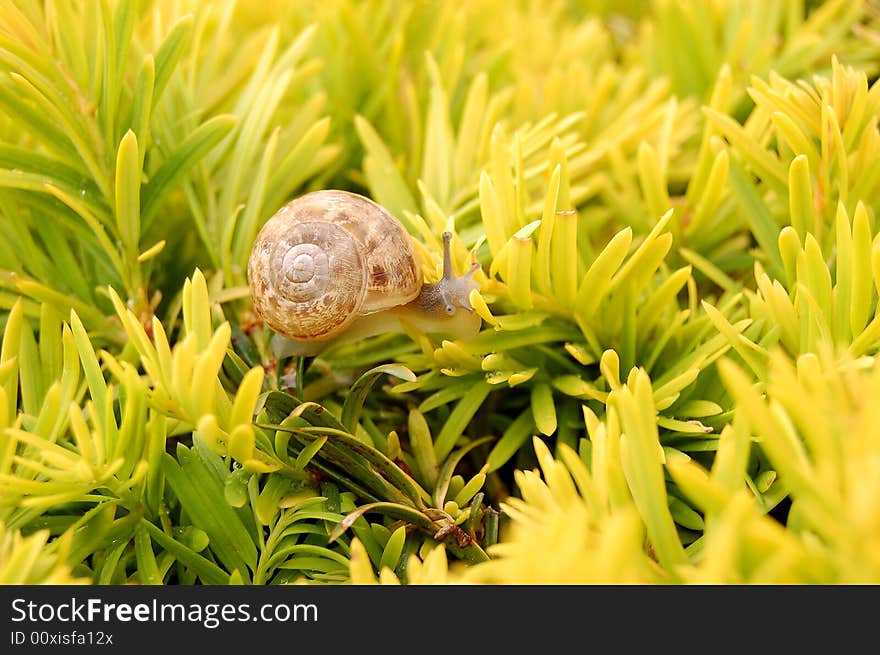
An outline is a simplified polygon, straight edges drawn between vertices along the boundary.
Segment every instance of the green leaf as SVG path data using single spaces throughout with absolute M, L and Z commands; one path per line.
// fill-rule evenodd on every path
M 338 539 L 351 527 L 354 522 L 365 514 L 375 512 L 392 518 L 406 521 L 433 534 L 438 526 L 422 512 L 405 505 L 387 502 L 378 502 L 361 506 L 346 516 L 330 533 L 328 543 L 332 543 Z
M 239 508 L 244 507 L 248 500 L 248 483 L 253 474 L 241 468 L 237 468 L 230 472 L 225 479 L 224 488 L 224 498 L 230 506 Z
M 439 390 L 425 398 L 418 406 L 418 410 L 423 413 L 427 413 L 439 407 L 461 398 L 467 394 L 473 386 L 474 381 L 470 376 L 466 376 L 462 379 L 457 381 L 451 378 L 444 378 L 443 385 Z M 403 385 L 398 385 L 394 391 L 404 391 Z M 418 388 L 415 384 L 413 388 Z
M 456 494 L 453 500 L 459 507 L 465 507 L 483 487 L 486 480 L 486 474 L 481 472 L 472 477 Z
M 144 187 L 142 202 L 141 221 L 143 229 L 148 229 L 166 196 L 191 168 L 227 136 L 239 120 L 234 115 L 222 114 L 207 120 L 192 132 L 163 162 Z
M 586 322 L 590 320 L 607 294 L 612 278 L 622 263 L 629 249 L 632 239 L 632 229 L 628 226 L 616 234 L 603 249 L 590 266 L 579 285 L 575 303 L 575 310 L 581 321 Z
M 155 57 L 155 81 L 152 102 L 153 108 L 158 103 L 184 51 L 185 45 L 193 26 L 194 19 L 192 14 L 188 14 L 178 19 L 157 51 Z
M 300 401 L 289 394 L 274 390 L 266 393 L 261 397 L 262 402 L 258 404 L 256 410 L 259 414 L 261 407 L 267 412 L 268 419 L 274 423 L 281 423 L 284 419 L 288 418 L 295 409 L 300 405 Z
M 681 500 L 673 496 L 669 496 L 669 505 L 670 513 L 673 519 L 677 524 L 689 529 L 697 531 L 703 531 L 705 526 L 703 518 L 689 506 Z
M 290 490 L 291 480 L 283 476 L 275 474 L 269 474 L 254 504 L 254 513 L 257 520 L 261 525 L 270 525 L 273 521 L 279 510 L 279 503 L 282 497 Z
M 802 242 L 808 232 L 815 233 L 814 206 L 809 162 L 806 155 L 802 154 L 794 158 L 789 168 L 788 182 L 789 188 L 789 209 L 792 226 L 796 231 Z
M 426 484 L 428 489 L 434 488 L 439 470 L 430 429 L 424 416 L 421 412 L 411 408 L 408 419 L 408 429 L 410 445 L 421 480 Z
M 7 116 L 15 116 L 22 131 L 41 135 L 48 151 L 64 164 L 74 170 L 78 170 L 79 159 L 76 147 L 62 126 L 53 120 L 50 114 L 28 100 L 27 96 L 19 92 L 11 79 L 0 79 L 0 105 Z
M 399 526 L 392 534 L 385 546 L 378 569 L 387 568 L 394 570 L 397 566 L 401 556 L 406 536 L 406 531 L 404 526 Z
M 38 413 L 44 393 L 42 374 L 42 368 L 36 341 L 32 330 L 28 322 L 23 322 L 21 327 L 18 360 L 19 378 L 20 382 L 19 389 L 21 396 L 21 406 L 24 412 L 33 416 Z
M 140 146 L 140 166 L 142 170 L 148 144 L 149 126 L 151 116 L 155 79 L 155 63 L 152 55 L 146 55 L 136 80 L 134 95 L 132 102 L 130 128 L 134 133 Z
M 325 437 L 328 441 L 314 457 L 339 467 L 383 497 L 398 503 L 409 503 L 419 508 L 429 496 L 414 480 L 381 452 L 346 432 L 324 427 L 313 428 L 291 428 L 294 435 L 305 443 Z M 284 429 L 277 425 L 276 429 Z
M 224 237 L 224 252 L 229 253 L 226 259 L 231 265 L 246 267 L 251 246 L 264 219 L 263 214 L 263 205 L 267 190 L 267 183 L 270 170 L 273 166 L 281 128 L 276 127 L 265 144 L 264 149 L 254 175 L 246 206 L 237 221 L 229 221 Z
M 404 366 L 395 364 L 388 364 L 373 368 L 361 375 L 354 383 L 344 401 L 340 417 L 344 429 L 353 434 L 357 427 L 360 414 L 367 396 L 375 383 L 382 375 L 386 374 L 406 381 L 413 382 L 417 379 L 414 373 Z
M 107 386 L 97 358 L 85 329 L 76 312 L 71 311 L 70 318 L 72 331 L 82 367 L 88 386 L 90 395 L 96 407 L 105 407 L 107 403 Z M 105 422 L 105 418 L 101 414 L 97 418 L 103 433 L 107 434 L 109 429 Z
M 315 121 L 296 144 L 273 168 L 266 189 L 267 197 L 264 205 L 272 211 L 287 199 L 290 189 L 299 188 L 304 181 L 321 168 L 323 158 L 329 155 L 335 156 L 337 150 L 331 146 L 321 148 L 330 133 L 331 123 L 329 116 Z
M 115 212 L 117 225 L 124 250 L 131 265 L 135 262 L 139 250 L 140 232 L 140 176 L 141 172 L 137 138 L 134 132 L 130 130 L 125 135 L 119 145 L 116 162 L 115 193 Z
M 275 552 L 269 562 L 270 566 L 276 566 L 283 569 L 298 568 L 308 568 L 312 570 L 333 570 L 340 568 L 347 569 L 350 561 L 341 554 L 322 546 L 307 544 L 295 544 L 281 548 Z M 292 560 L 282 561 L 292 555 L 297 555 L 304 554 L 316 556 L 311 562 L 311 566 L 303 566 L 304 558 L 293 558 Z
M 860 201 L 856 207 L 853 217 L 852 232 L 852 253 L 851 268 L 852 292 L 849 316 L 853 335 L 859 334 L 867 324 L 870 319 L 871 298 L 874 293 L 871 288 L 872 272 L 871 274 L 872 262 L 880 262 L 880 243 L 875 236 L 872 256 L 870 217 L 866 206 Z M 880 294 L 880 266 L 874 272 L 874 285 Z M 842 252 L 838 257 L 846 256 Z
M 476 448 L 491 441 L 493 437 L 487 436 L 473 441 L 467 445 L 459 449 L 446 458 L 438 474 L 437 481 L 433 494 L 433 500 L 436 508 L 442 508 L 447 499 L 450 484 L 456 468 L 463 458 L 470 452 Z
M 311 425 L 317 427 L 324 427 L 344 433 L 351 434 L 352 438 L 356 438 L 353 434 L 349 433 L 338 419 L 329 411 L 323 406 L 314 402 L 304 402 L 297 405 L 289 414 L 291 417 L 304 419 Z
M 647 529 L 649 537 L 661 563 L 673 577 L 677 567 L 687 560 L 674 525 L 667 501 L 663 470 L 663 456 L 657 433 L 650 380 L 643 372 L 636 376 L 635 388 L 623 387 L 617 394 L 617 404 L 624 434 L 621 435 L 621 460 L 628 485 Z
M 552 390 L 549 384 L 540 381 L 533 386 L 530 397 L 532 413 L 535 424 L 540 432 L 545 435 L 550 435 L 557 430 L 557 421 L 556 410 L 553 398 Z
M 364 117 L 357 115 L 354 118 L 354 127 L 367 153 L 364 163 L 364 168 L 371 193 L 379 203 L 398 219 L 404 219 L 404 211 L 416 211 L 417 205 L 399 171 L 395 165 L 391 154 L 374 128 Z
M 534 421 L 531 406 L 520 414 L 505 430 L 488 455 L 487 462 L 489 472 L 495 471 L 505 464 L 527 441 L 532 434 L 534 425 Z
M 103 586 L 103 585 L 118 584 L 117 577 L 119 562 L 125 549 L 130 545 L 124 541 L 117 544 L 109 549 L 95 579 L 95 584 Z
M 426 66 L 430 79 L 430 84 L 425 136 L 425 151 L 420 179 L 424 183 L 434 199 L 445 207 L 450 197 L 451 165 L 453 154 L 453 143 L 448 106 L 448 102 L 437 65 L 431 53 L 427 52 L 425 56 Z
M 66 141 L 72 144 L 80 162 L 86 167 L 94 180 L 101 186 L 105 178 L 91 145 L 91 138 L 86 127 L 82 124 L 71 110 L 70 104 L 58 95 L 58 90 L 37 75 L 26 77 L 16 72 L 9 72 L 8 76 L 12 83 L 12 93 L 26 98 L 35 105 L 37 111 L 44 113 L 63 129 L 59 132 L 51 128 L 45 131 L 51 133 L 56 132 L 62 142 Z M 32 112 L 31 107 L 26 107 L 25 113 Z M 45 127 L 46 123 L 40 120 L 40 127 Z M 42 131 L 36 134 L 46 134 Z M 106 194 L 106 188 L 101 190 Z M 4 53 L 0 49 L 0 56 Z
M 327 437 L 321 437 L 304 447 L 297 456 L 293 467 L 298 470 L 304 470 L 308 465 L 314 456 L 317 454 L 327 441 Z
M 101 2 L 104 25 L 104 66 L 102 83 L 101 106 L 99 117 L 104 125 L 104 135 L 107 142 L 115 142 L 117 135 L 116 131 L 119 105 L 122 94 L 124 70 L 131 47 L 136 10 L 134 3 L 123 3 L 116 6 L 114 16 L 108 2 Z
M 577 235 L 578 221 L 577 213 L 573 210 L 566 209 L 556 212 L 551 240 L 551 275 L 554 292 L 564 306 L 571 307 L 576 299 L 578 287 L 578 264 L 579 260 Z
M 437 461 L 442 461 L 447 457 L 463 434 L 464 430 L 491 390 L 491 385 L 482 381 L 475 384 L 471 392 L 459 400 L 437 437 L 434 446 Z
M 116 509 L 116 503 L 104 501 L 79 516 L 73 525 L 75 531 L 69 555 L 69 560 L 75 562 L 81 561 L 92 554 L 113 542 L 114 537 L 118 538 L 122 536 L 114 529 L 114 520 Z M 127 523 L 133 518 L 136 523 L 137 518 L 136 514 L 131 514 L 124 519 Z M 123 532 L 130 530 L 130 526 L 122 524 Z M 124 536 L 129 539 L 129 533 Z
M 743 127 L 732 118 L 722 114 L 708 107 L 704 107 L 703 112 L 710 122 L 729 139 L 731 143 L 742 155 L 745 160 L 763 177 L 770 183 L 783 188 L 788 181 L 783 166 L 774 153 L 763 147 L 752 138 Z
M 85 176 L 81 169 L 49 154 L 4 143 L 0 145 L 0 168 L 10 169 L 4 173 L 9 176 L 4 183 L 12 186 L 15 178 L 11 175 L 14 171 L 39 175 L 41 183 L 51 183 L 62 187 L 69 193 L 80 195 L 80 191 L 86 191 L 82 195 L 83 201 L 92 205 L 92 210 L 102 215 L 107 212 L 107 207 L 98 200 L 100 192 L 94 181 Z M 37 185 L 24 185 L 20 188 L 37 188 Z M 29 178 L 22 177 L 23 182 Z
M 143 524 L 139 524 L 135 530 L 135 551 L 139 581 L 141 584 L 150 585 L 161 585 L 163 582 L 154 553 L 151 546 L 151 541 L 146 529 Z
M 743 215 L 761 249 L 762 255 L 767 261 L 768 268 L 773 276 L 781 279 L 785 275 L 778 246 L 779 228 L 757 191 L 755 185 L 742 169 L 736 158 L 732 158 L 730 164 L 730 181 L 736 197 L 741 205 Z
M 170 487 L 195 525 L 207 533 L 211 541 L 210 548 L 229 571 L 237 571 L 246 576 L 248 569 L 256 566 L 256 548 L 247 530 L 233 509 L 223 501 L 224 496 L 222 487 L 190 449 L 178 443 L 177 456 L 179 462 L 167 454 L 163 458 L 163 472 Z
M 150 538 L 172 555 L 182 564 L 195 572 L 205 584 L 216 585 L 222 585 L 228 582 L 229 575 L 211 561 L 200 555 L 189 547 L 169 536 L 145 519 L 141 519 L 141 524 L 149 534 Z

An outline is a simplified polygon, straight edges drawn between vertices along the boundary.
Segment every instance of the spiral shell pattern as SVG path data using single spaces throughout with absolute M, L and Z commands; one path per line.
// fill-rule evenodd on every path
M 422 281 L 408 235 L 403 228 L 386 210 L 364 197 L 343 191 L 326 190 L 307 194 L 286 204 L 264 225 L 253 246 L 248 266 L 248 277 L 255 312 L 276 332 L 293 340 L 318 341 L 330 339 L 343 331 L 361 315 L 408 302 L 418 295 Z

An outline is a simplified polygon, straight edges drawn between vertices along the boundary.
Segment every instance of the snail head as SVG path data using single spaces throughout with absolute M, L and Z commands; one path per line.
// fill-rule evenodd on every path
M 416 301 L 422 311 L 440 318 L 444 315 L 451 317 L 455 315 L 458 310 L 462 309 L 472 313 L 473 311 L 469 298 L 471 291 L 479 289 L 479 283 L 473 279 L 474 274 L 480 269 L 480 264 L 476 261 L 462 276 L 456 276 L 452 265 L 451 244 L 452 234 L 448 231 L 443 233 L 443 264 L 442 277 L 437 283 L 425 285 Z

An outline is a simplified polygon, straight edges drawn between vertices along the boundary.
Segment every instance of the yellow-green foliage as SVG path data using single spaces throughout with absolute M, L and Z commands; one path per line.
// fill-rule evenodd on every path
M 19 532 L 9 530 L 0 523 L 0 583 L 6 585 L 29 584 L 89 584 L 89 578 L 77 578 L 72 576 L 68 566 L 65 562 L 70 548 L 70 538 L 56 540 L 47 547 L 50 536 L 47 530 L 38 531 L 26 537 Z
M 708 471 L 690 458 L 666 457 L 665 465 L 674 480 L 703 516 L 687 509 L 680 498 L 655 489 L 650 499 L 638 491 L 643 483 L 636 468 L 653 459 L 629 441 L 639 428 L 631 426 L 624 435 L 616 426 L 616 414 L 603 423 L 586 416 L 592 454 L 584 461 L 565 446 L 558 461 L 540 440 L 534 440 L 541 471 L 517 471 L 517 484 L 523 497 L 506 500 L 504 511 L 512 519 L 509 534 L 488 552 L 493 560 L 466 568 L 448 568 L 444 554 L 433 549 L 422 562 L 413 554 L 411 583 L 498 583 L 521 584 L 611 583 L 772 584 L 852 584 L 880 580 L 880 513 L 878 488 L 880 453 L 880 410 L 874 400 L 880 392 L 880 364 L 872 358 L 836 358 L 830 353 L 801 355 L 794 363 L 779 351 L 771 359 L 766 398 L 756 391 L 744 372 L 730 361 L 723 361 L 722 374 L 738 404 L 737 419 L 722 431 L 714 464 Z M 663 528 L 671 524 L 667 512 L 644 503 L 665 502 L 680 524 L 698 523 L 704 534 L 688 548 L 685 559 L 671 538 L 666 555 L 654 551 L 664 543 Z M 773 484 L 776 470 L 792 503 L 786 528 L 768 515 L 760 494 Z M 629 416 L 650 415 L 651 401 L 625 390 L 623 403 Z M 366 584 L 375 578 L 361 555 L 352 558 L 352 581 Z M 755 447 L 773 468 L 756 477 Z M 378 579 L 384 583 L 399 582 L 391 571 L 383 568 Z M 662 453 L 656 434 L 643 444 Z M 645 523 L 652 548 L 645 548 Z
M 56 2 L 16 0 L 0 8 L 0 578 L 8 582 L 190 583 L 831 583 L 880 581 L 878 488 L 880 364 L 880 130 L 880 20 L 869 2 L 846 0 L 586 2 L 406 2 L 402 0 Z M 484 325 L 474 340 L 447 340 L 411 329 L 342 345 L 312 360 L 277 360 L 248 296 L 244 266 L 259 226 L 285 201 L 307 190 L 349 188 L 383 203 L 411 233 L 427 281 L 441 274 L 441 232 L 451 231 L 454 267 L 481 262 L 471 302 Z

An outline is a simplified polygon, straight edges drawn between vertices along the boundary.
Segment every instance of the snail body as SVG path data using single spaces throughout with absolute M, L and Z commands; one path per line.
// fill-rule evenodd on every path
M 457 278 L 452 269 L 449 232 L 444 234 L 443 278 L 435 284 L 425 284 L 412 239 L 403 226 L 384 208 L 361 195 L 339 190 L 321 190 L 296 198 L 277 211 L 262 228 L 252 248 L 248 266 L 248 280 L 255 313 L 277 334 L 272 343 L 276 355 L 313 355 L 339 343 L 385 332 L 402 331 L 406 322 L 428 333 L 442 333 L 454 337 L 470 336 L 479 330 L 480 320 L 468 301 L 469 293 L 479 285 L 472 277 L 479 264 Z

